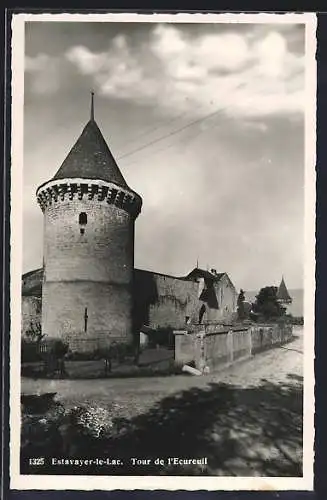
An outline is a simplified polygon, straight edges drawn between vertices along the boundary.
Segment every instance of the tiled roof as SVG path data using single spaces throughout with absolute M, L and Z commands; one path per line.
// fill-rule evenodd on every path
M 128 187 L 126 182 L 114 158 L 111 153 L 105 140 L 95 120 L 91 118 L 84 128 L 80 136 L 52 180 L 67 178 L 78 178 L 97 179 L 112 182 L 122 187 Z
M 205 270 L 199 268 L 195 268 L 187 275 L 186 279 L 196 279 L 203 278 L 214 281 L 219 281 L 226 273 L 215 273 Z

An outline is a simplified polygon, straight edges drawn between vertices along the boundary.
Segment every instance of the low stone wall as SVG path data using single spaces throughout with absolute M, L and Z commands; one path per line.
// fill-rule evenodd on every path
M 285 343 L 291 340 L 293 335 L 292 330 L 292 325 L 258 325 L 247 327 L 238 327 L 228 328 L 217 325 L 216 330 L 212 324 L 208 329 L 203 324 L 196 327 L 193 326 L 191 332 L 185 331 L 175 331 L 175 362 L 178 364 L 186 364 L 193 362 L 198 369 L 202 371 L 207 367 L 212 370 L 233 364 L 239 360 L 249 358 L 254 355 L 265 350 Z
M 188 334 L 187 331 L 175 331 L 175 359 L 176 363 L 181 364 L 186 364 L 195 361 L 196 355 L 196 335 L 192 333 Z
M 292 338 L 293 334 L 293 330 L 292 325 L 256 325 L 251 327 L 252 350 L 252 354 L 258 353 L 270 348 L 276 345 L 281 345 L 287 342 Z
M 233 340 L 232 335 L 227 333 L 223 334 L 214 333 L 205 336 L 204 342 L 205 346 L 205 359 L 203 363 L 204 366 L 208 366 L 213 369 L 222 365 L 231 363 L 234 360 L 232 359 L 233 353 L 232 344 Z

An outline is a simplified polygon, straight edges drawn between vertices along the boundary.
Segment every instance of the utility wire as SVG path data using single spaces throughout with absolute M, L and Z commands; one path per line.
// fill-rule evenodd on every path
M 152 157 L 153 156 L 161 152 L 171 148 L 181 143 L 183 144 L 195 139 L 200 135 L 209 131 L 215 128 L 220 124 L 217 123 L 205 129 L 198 130 L 196 133 L 183 139 L 183 138 L 169 144 L 168 145 L 158 149 L 151 153 Z M 203 117 L 203 119 L 208 119 L 214 114 L 216 115 L 225 111 L 231 108 L 232 106 L 233 105 L 229 105 L 224 108 L 222 108 L 213 113 L 209 116 Z M 124 167 L 128 167 L 131 165 L 135 164 L 139 160 L 134 160 L 124 165 L 126 166 Z
M 142 150 L 167 138 L 175 135 L 190 127 L 202 122 L 224 111 L 225 108 L 220 108 L 220 109 L 208 114 L 203 117 L 197 119 L 165 135 L 151 141 L 133 150 L 122 155 L 118 158 L 118 161 L 122 159 L 132 155 Z
M 191 111 L 187 110 L 174 117 L 167 120 L 165 119 L 159 120 L 155 126 L 151 126 L 147 127 L 141 132 L 135 136 L 130 139 L 129 142 L 132 143 L 136 140 L 148 134 L 148 133 L 153 134 L 153 132 L 166 127 L 172 123 L 179 120 L 190 112 Z M 125 139 L 124 144 L 125 146 L 126 141 Z M 198 107 L 202 107 L 204 105 L 202 105 Z
M 154 156 L 161 152 L 166 151 L 170 149 L 179 144 L 186 144 L 194 140 L 201 134 L 206 132 L 210 129 L 209 128 L 205 130 L 200 130 L 196 132 L 189 136 L 183 138 L 179 138 L 178 140 L 171 143 L 152 152 L 151 151 L 151 156 Z M 125 164 L 125 168 L 126 168 L 138 162 L 140 160 L 137 159 L 133 160 L 129 163 Z M 211 130 L 217 126 L 216 124 L 215 126 L 210 128 Z M 149 155 L 149 154 L 145 156 L 146 159 Z

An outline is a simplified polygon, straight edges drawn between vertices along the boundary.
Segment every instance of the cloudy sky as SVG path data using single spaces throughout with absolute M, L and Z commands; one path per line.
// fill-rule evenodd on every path
M 279 282 L 283 273 L 289 288 L 302 288 L 304 188 L 304 25 L 106 23 L 50 22 L 26 23 L 25 42 L 24 185 L 24 272 L 42 265 L 42 213 L 35 200 L 35 188 L 55 174 L 89 118 L 90 90 L 95 90 L 95 114 L 96 120 L 128 184 L 143 197 L 143 208 L 136 225 L 135 266 L 176 275 L 187 274 L 196 264 L 228 272 L 237 288 L 254 289 Z

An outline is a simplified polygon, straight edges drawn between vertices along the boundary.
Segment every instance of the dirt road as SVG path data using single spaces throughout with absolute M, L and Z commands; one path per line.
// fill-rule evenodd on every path
M 159 475 L 262 476 L 302 476 L 302 418 L 303 410 L 302 395 L 303 339 L 300 329 L 294 341 L 288 344 L 257 355 L 251 359 L 219 372 L 205 376 L 173 376 L 150 378 L 86 380 L 22 380 L 22 393 L 57 392 L 57 396 L 66 407 L 83 404 L 110 408 L 115 403 L 115 417 L 123 421 L 124 433 L 106 441 L 104 445 L 94 443 L 94 456 L 104 456 L 109 451 L 111 457 L 119 457 L 123 466 L 116 468 L 62 470 L 50 468 L 47 473 L 52 474 Z M 76 441 L 78 456 L 89 457 L 91 452 L 90 442 L 81 440 Z M 141 465 L 135 466 L 131 461 L 131 457 L 139 457 Z M 162 465 L 155 464 L 158 457 L 162 460 Z M 187 460 L 181 466 L 180 459 Z M 169 460 L 176 457 L 176 463 Z M 143 459 L 149 462 L 143 466 Z M 194 459 L 200 459 L 195 465 Z
M 48 392 L 57 392 L 58 398 L 64 401 L 73 399 L 80 402 L 86 399 L 103 396 L 107 399 L 110 395 L 115 399 L 125 399 L 130 396 L 134 398 L 139 394 L 151 393 L 157 395 L 156 400 L 166 395 L 196 387 L 203 387 L 212 383 L 219 383 L 232 384 L 244 388 L 251 386 L 259 386 L 263 379 L 273 383 L 290 382 L 289 375 L 294 375 L 298 382 L 303 374 L 303 340 L 302 329 L 297 329 L 295 340 L 291 343 L 254 356 L 252 359 L 241 362 L 221 371 L 201 377 L 185 376 L 176 376 L 141 378 L 108 379 L 92 380 L 36 380 L 23 378 L 21 392 L 26 394 Z

